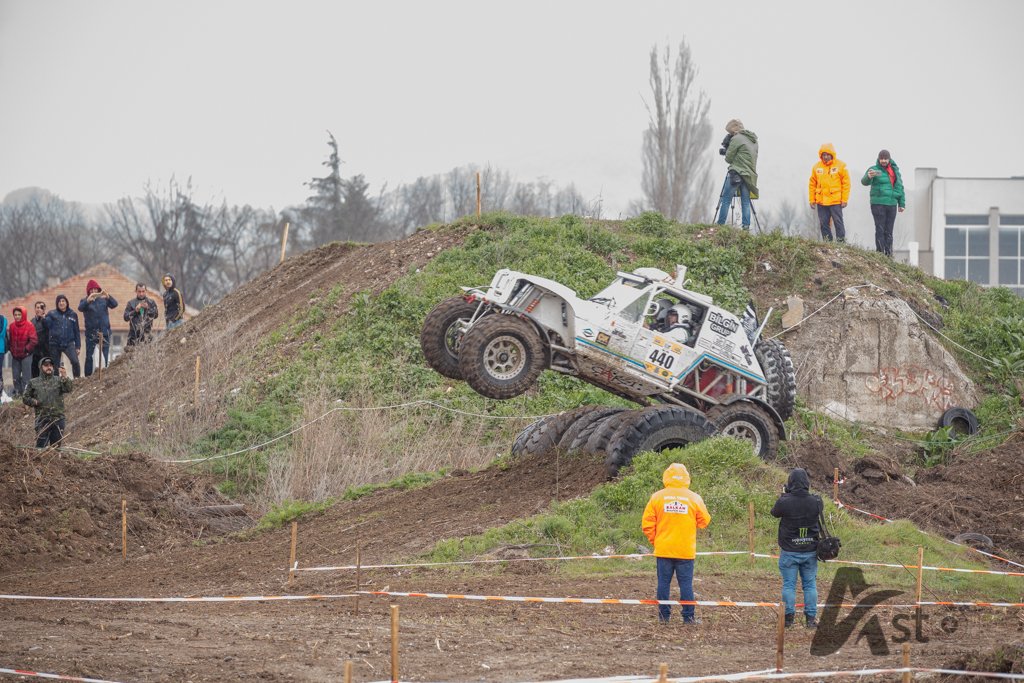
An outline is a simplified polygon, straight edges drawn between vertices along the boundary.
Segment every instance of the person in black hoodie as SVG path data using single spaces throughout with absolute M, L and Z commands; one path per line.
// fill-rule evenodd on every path
M 47 313 L 43 321 L 49 333 L 50 352 L 49 356 L 54 359 L 58 366 L 63 367 L 60 354 L 66 355 L 70 362 L 73 372 L 75 378 L 81 377 L 81 372 L 78 354 L 81 348 L 81 338 L 78 314 L 71 310 L 66 295 L 58 294 L 55 302 L 56 308 Z
M 45 302 L 37 301 L 34 306 L 35 316 L 32 320 L 37 336 L 37 344 L 33 351 L 32 378 L 38 377 L 40 372 L 39 367 L 39 363 L 42 358 L 49 356 L 49 333 L 44 321 L 46 310 Z
M 801 581 L 805 606 L 804 611 L 807 628 L 817 628 L 817 598 L 816 580 L 817 560 L 817 544 L 820 532 L 818 517 L 824 509 L 821 497 L 809 493 L 809 477 L 803 468 L 794 468 L 782 493 L 769 513 L 780 520 L 778 535 L 780 550 L 779 568 L 783 581 L 782 595 L 785 608 L 785 627 L 792 627 L 795 616 L 796 586 L 798 574 Z

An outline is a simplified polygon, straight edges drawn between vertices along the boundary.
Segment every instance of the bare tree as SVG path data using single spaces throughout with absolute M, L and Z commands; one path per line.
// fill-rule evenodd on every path
M 650 54 L 650 83 L 654 100 L 653 107 L 645 102 L 650 118 L 648 129 L 644 132 L 642 149 L 643 173 L 641 185 L 644 197 L 643 208 L 657 210 L 667 217 L 694 223 L 700 219 L 701 209 L 711 199 L 710 150 L 712 127 L 707 117 L 710 101 L 702 91 L 694 97 L 692 91 L 698 70 L 686 41 L 680 43 L 674 67 L 671 66 L 670 51 L 667 46 L 660 61 L 657 46 L 652 47 Z

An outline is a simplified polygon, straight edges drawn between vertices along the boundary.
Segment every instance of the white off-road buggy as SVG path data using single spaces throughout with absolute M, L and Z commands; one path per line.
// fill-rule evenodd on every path
M 539 420 L 522 431 L 514 447 L 515 452 L 538 453 L 554 447 L 604 455 L 606 467 L 613 475 L 639 452 L 681 446 L 720 433 L 749 441 L 755 453 L 764 458 L 774 457 L 785 434 L 783 421 L 792 416 L 796 385 L 791 357 L 782 342 L 763 339 L 752 305 L 741 319 L 714 304 L 711 297 L 686 289 L 685 266 L 678 266 L 674 277 L 654 267 L 619 273 L 610 285 L 589 300 L 580 299 L 572 289 L 548 279 L 505 269 L 499 270 L 487 288 L 463 287 L 464 295 L 443 300 L 430 311 L 421 330 L 421 347 L 430 366 L 445 377 L 465 380 L 475 391 L 490 398 L 509 399 L 524 393 L 545 369 L 571 375 L 646 407 L 636 410 L 599 406 L 587 406 Z M 689 321 L 669 330 L 669 313 L 673 324 L 686 317 Z

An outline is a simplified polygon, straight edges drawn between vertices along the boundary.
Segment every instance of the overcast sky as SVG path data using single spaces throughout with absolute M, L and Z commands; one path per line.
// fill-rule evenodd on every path
M 911 185 L 916 166 L 936 166 L 942 176 L 1024 176 L 1024 138 L 1019 131 L 1024 105 L 1024 1 L 860 3 L 730 2 L 347 2 L 39 2 L 0 0 L 0 197 L 23 186 L 42 186 L 69 200 L 100 204 L 141 192 L 144 182 L 191 177 L 201 196 L 280 210 L 309 196 L 303 183 L 322 172 L 328 128 L 337 137 L 346 175 L 364 174 L 375 191 L 385 181 L 391 187 L 469 163 L 490 163 L 527 182 L 543 175 L 561 186 L 573 181 L 585 196 L 603 195 L 605 215 L 615 216 L 640 194 L 640 141 L 648 119 L 648 55 L 651 47 L 688 41 L 700 68 L 699 83 L 710 98 L 716 144 L 729 118 L 738 117 L 760 137 L 761 206 L 767 209 L 786 198 L 805 205 L 807 180 L 820 144 L 829 140 L 854 174 L 854 204 L 867 216 L 867 191 L 856 182 L 881 148 L 889 149 Z M 726 165 L 715 155 L 716 186 Z

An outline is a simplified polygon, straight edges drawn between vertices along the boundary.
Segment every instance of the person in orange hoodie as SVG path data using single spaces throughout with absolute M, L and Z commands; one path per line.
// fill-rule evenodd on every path
M 674 462 L 663 473 L 664 488 L 653 494 L 643 514 L 642 529 L 654 547 L 657 564 L 657 600 L 669 600 L 672 575 L 677 577 L 681 601 L 694 601 L 692 583 L 694 562 L 696 550 L 696 530 L 706 528 L 710 521 L 710 516 L 701 496 L 689 490 L 690 476 L 685 466 Z M 684 604 L 681 608 L 684 624 L 701 624 L 695 617 L 695 606 Z M 668 605 L 659 605 L 659 615 L 661 623 L 668 623 L 672 608 Z
M 822 238 L 833 242 L 833 236 L 829 221 L 835 226 L 835 238 L 840 242 L 845 242 L 845 228 L 842 210 L 847 206 L 851 187 L 850 176 L 845 163 L 836 158 L 834 146 L 830 143 L 824 143 L 819 150 L 819 161 L 812 169 L 809 185 L 809 201 L 812 210 L 817 210 Z

